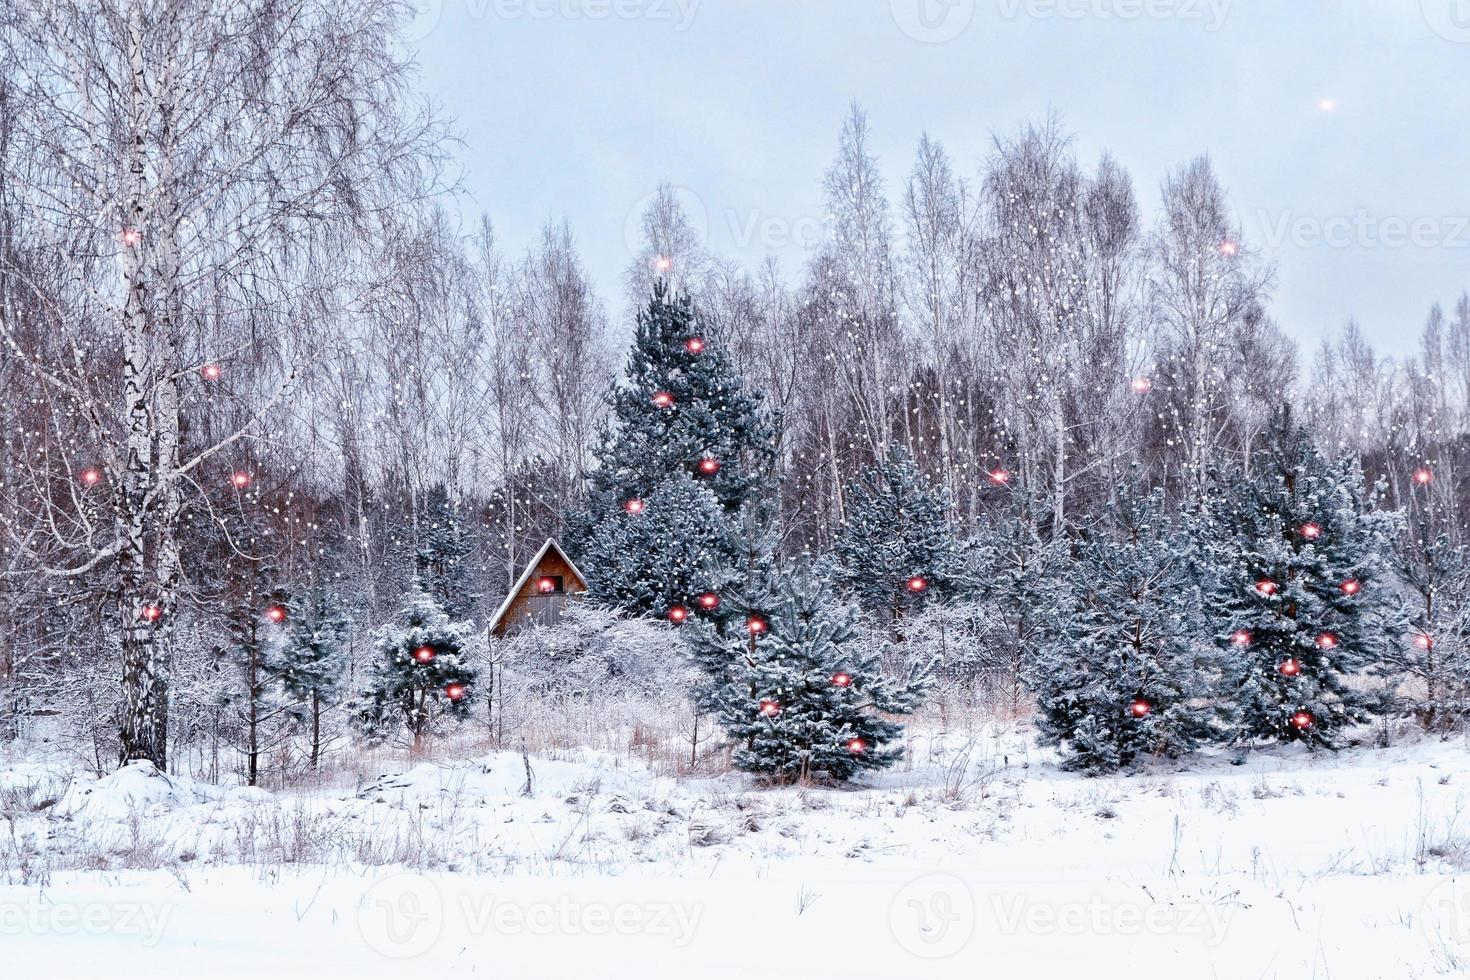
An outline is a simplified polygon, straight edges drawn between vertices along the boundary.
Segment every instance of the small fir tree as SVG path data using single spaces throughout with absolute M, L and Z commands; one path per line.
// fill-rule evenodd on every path
M 1119 489 L 1108 525 L 1091 529 L 1076 545 L 1076 558 L 1069 571 L 1070 585 L 1041 652 L 1025 673 L 1037 700 L 1037 720 L 1044 742 L 1062 746 L 1064 768 L 1095 774 L 1133 767 L 1152 757 L 1179 757 L 1213 736 L 1218 719 L 1213 692 L 1215 673 L 1211 648 L 1199 622 L 1200 596 L 1191 549 L 1168 525 L 1161 491 L 1146 495 L 1132 481 Z
M 1399 706 L 1409 711 L 1428 731 L 1449 731 L 1470 713 L 1470 554 L 1444 534 L 1434 535 L 1427 519 L 1420 519 L 1398 552 L 1398 574 L 1404 585 L 1407 599 L 1406 634 L 1386 648 L 1380 670 L 1394 681 L 1410 680 L 1408 685 L 1399 684 Z
M 306 725 L 310 734 L 309 762 L 313 768 L 319 767 L 322 751 L 322 713 L 337 701 L 343 686 L 347 669 L 347 645 L 352 623 L 337 595 L 322 584 L 317 584 L 307 591 L 291 612 L 289 624 L 279 651 L 281 681 L 294 703 L 293 713 Z
M 1379 489 L 1367 493 L 1359 464 L 1349 456 L 1331 462 L 1314 446 L 1310 434 L 1284 411 L 1274 420 L 1269 441 L 1246 473 L 1237 473 L 1211 495 L 1203 532 L 1213 579 L 1206 608 L 1212 614 L 1216 644 L 1227 656 L 1224 696 L 1233 708 L 1234 738 L 1240 742 L 1261 739 L 1304 742 L 1311 746 L 1338 747 L 1344 728 L 1370 719 L 1375 700 L 1360 680 L 1402 639 L 1404 624 L 1390 575 L 1394 541 L 1402 529 L 1400 514 L 1375 509 Z
M 920 609 L 930 596 L 953 593 L 960 582 L 959 550 L 948 521 L 945 493 L 927 481 L 905 449 L 894 443 L 885 456 L 866 470 L 848 494 L 847 518 L 834 543 L 838 585 L 856 597 L 861 606 L 897 631 L 899 620 L 908 613 Z
M 415 564 L 418 580 L 451 619 L 465 618 L 471 614 L 477 600 L 466 561 L 474 549 L 473 537 L 464 525 L 443 484 L 434 487 L 429 493 L 421 520 L 418 548 L 415 553 Z
M 859 646 L 854 611 L 841 605 L 805 565 L 777 582 L 767 608 L 744 618 L 688 625 L 691 655 L 704 678 L 696 693 L 699 709 L 714 715 L 735 746 L 733 761 L 738 768 L 782 780 L 817 778 L 848 780 L 863 771 L 886 767 L 901 757 L 901 726 L 879 715 L 910 713 L 929 684 L 927 672 L 918 669 L 900 683 L 883 677 L 877 652 Z
M 434 599 L 415 583 L 399 622 L 384 624 L 374 635 L 375 656 L 359 706 L 358 717 L 368 738 L 381 741 L 406 728 L 415 752 L 421 752 L 435 719 L 446 716 L 465 720 L 475 693 L 476 673 L 468 664 L 467 652 L 473 628 L 472 623 L 452 621 Z

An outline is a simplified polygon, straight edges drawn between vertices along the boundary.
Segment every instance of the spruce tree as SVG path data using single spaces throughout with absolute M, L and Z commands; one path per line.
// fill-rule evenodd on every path
M 809 568 L 804 566 L 776 580 L 766 609 L 720 620 L 688 624 L 691 656 L 705 678 L 696 693 L 699 709 L 713 714 L 736 747 L 732 761 L 738 768 L 782 780 L 813 778 L 848 780 L 862 771 L 886 767 L 901 757 L 901 726 L 878 714 L 909 714 L 930 683 L 926 671 L 917 670 L 901 683 L 884 678 L 877 653 L 858 644 L 854 610 L 840 604 Z
M 415 563 L 418 580 L 452 620 L 470 616 L 477 598 L 465 560 L 474 550 L 473 538 L 458 514 L 444 485 L 438 484 L 430 491 L 420 520 L 419 543 L 415 553 Z
M 379 742 L 406 728 L 415 752 L 421 751 L 436 718 L 448 716 L 464 721 L 475 694 L 476 672 L 469 666 L 468 647 L 474 626 L 466 621 L 452 621 L 433 597 L 416 582 L 398 622 L 387 623 L 374 633 L 375 658 L 358 704 L 358 719 L 369 738 Z
M 309 588 L 291 611 L 288 628 L 279 650 L 280 674 L 283 685 L 295 702 L 294 714 L 308 726 L 310 734 L 309 762 L 314 769 L 320 764 L 322 745 L 322 717 L 325 710 L 335 703 L 344 684 L 347 670 L 347 645 L 352 623 L 337 595 L 321 583 Z
M 885 456 L 866 469 L 848 493 L 846 521 L 834 540 L 838 585 L 856 597 L 861 607 L 895 628 L 903 615 L 921 608 L 929 596 L 953 593 L 960 582 L 959 550 L 947 518 L 947 503 L 943 490 L 932 485 L 919 470 L 906 450 L 894 443 Z
M 1403 623 L 1391 576 L 1392 546 L 1401 528 L 1400 514 L 1374 509 L 1378 491 L 1367 492 L 1358 462 L 1347 455 L 1332 462 L 1316 448 L 1309 433 L 1284 410 L 1273 422 L 1269 440 L 1246 473 L 1236 473 L 1211 494 L 1203 533 L 1213 574 L 1207 610 L 1212 614 L 1216 645 L 1227 655 L 1224 697 L 1234 710 L 1234 738 L 1242 743 L 1257 739 L 1305 742 L 1311 746 L 1338 747 L 1344 728 L 1370 719 L 1374 699 L 1359 681 L 1402 639 Z
M 1433 534 L 1428 519 L 1420 519 L 1398 552 L 1397 569 L 1408 599 L 1405 635 L 1386 649 L 1381 670 L 1395 681 L 1409 679 L 1412 683 L 1399 693 L 1400 707 L 1410 711 L 1427 730 L 1448 731 L 1470 713 L 1470 554 L 1444 534 Z
M 662 612 L 684 584 L 663 589 L 649 588 L 648 574 L 687 567 L 691 554 L 710 561 L 728 560 L 732 547 L 725 518 L 763 491 L 774 455 L 772 429 L 755 395 L 747 393 L 731 362 L 708 335 L 703 321 L 688 296 L 672 296 L 661 281 L 639 317 L 624 381 L 610 396 L 611 416 L 595 453 L 597 464 L 590 477 L 587 509 L 569 519 L 568 544 L 583 561 L 593 599 L 619 605 L 631 613 Z M 623 561 L 609 561 L 618 540 L 640 549 Z M 694 494 L 690 484 L 703 488 L 708 494 Z
M 1064 767 L 1093 774 L 1134 767 L 1151 757 L 1179 757 L 1213 736 L 1218 720 L 1213 695 L 1215 672 L 1212 649 L 1199 623 L 1200 595 L 1192 552 L 1168 524 L 1161 490 L 1147 495 L 1132 481 L 1120 487 L 1107 524 L 1090 529 L 1075 546 L 1076 558 L 1068 572 L 1070 584 L 1041 654 L 1026 674 L 1037 700 L 1037 721 L 1045 743 L 1061 745 Z

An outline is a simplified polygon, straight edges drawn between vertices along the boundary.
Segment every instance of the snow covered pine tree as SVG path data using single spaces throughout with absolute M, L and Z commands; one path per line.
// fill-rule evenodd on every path
M 896 635 L 903 615 L 921 608 L 927 596 L 937 589 L 942 594 L 957 585 L 960 570 L 957 545 L 947 518 L 947 504 L 943 490 L 930 485 L 905 449 L 894 443 L 884 457 L 867 468 L 848 494 L 847 520 L 835 538 L 834 551 L 838 564 L 837 583 L 855 596 L 862 607 L 889 625 Z
M 1316 448 L 1309 433 L 1284 410 L 1273 421 L 1269 440 L 1254 462 L 1250 474 L 1237 473 L 1210 496 L 1204 533 L 1214 577 L 1207 608 L 1213 618 L 1216 643 L 1229 654 L 1222 697 L 1233 711 L 1234 740 L 1276 739 L 1337 748 L 1343 728 L 1370 719 L 1371 695 L 1355 682 L 1403 638 L 1405 620 L 1389 574 L 1395 541 L 1402 529 L 1401 515 L 1374 509 L 1377 493 L 1367 494 L 1358 461 L 1347 455 L 1332 463 Z
M 334 703 L 344 683 L 347 670 L 346 644 L 352 624 L 338 597 L 321 583 L 311 587 L 291 611 L 289 630 L 281 646 L 279 658 L 282 684 L 295 701 L 289 711 L 308 726 L 310 742 L 309 761 L 312 768 L 319 766 L 323 743 L 321 722 L 323 711 Z
M 876 653 L 860 649 L 854 624 L 855 610 L 842 606 L 805 564 L 781 580 L 769 610 L 739 620 L 709 621 L 690 626 L 690 655 L 708 678 L 696 693 L 698 707 L 713 714 L 737 745 L 733 761 L 738 768 L 784 780 L 820 778 L 846 781 L 861 771 L 886 767 L 901 757 L 900 726 L 877 713 L 908 714 L 929 685 L 928 672 L 916 670 L 900 684 L 883 677 Z
M 673 608 L 690 608 L 696 597 L 717 588 L 737 557 L 726 520 L 763 485 L 774 457 L 773 433 L 756 396 L 747 393 L 729 358 L 713 346 L 689 297 L 671 295 L 661 281 L 638 319 L 635 339 L 626 364 L 627 383 L 611 393 L 612 420 L 595 455 L 599 464 L 590 477 L 588 510 L 572 518 L 570 540 L 588 573 L 591 598 L 633 614 L 665 615 Z
M 430 490 L 424 510 L 415 560 L 419 580 L 428 594 L 435 599 L 451 620 L 469 616 L 478 597 L 474 594 L 465 560 L 474 551 L 474 540 L 462 522 L 444 486 L 440 483 Z
M 467 664 L 466 651 L 473 629 L 472 623 L 451 621 L 436 601 L 415 582 L 400 623 L 388 623 L 374 632 L 376 659 L 359 702 L 358 717 L 367 736 L 380 742 L 394 736 L 401 724 L 409 732 L 415 754 L 422 751 L 435 719 L 446 714 L 464 720 L 473 695 L 476 674 Z
M 1037 662 L 1027 672 L 1037 699 L 1037 722 L 1045 742 L 1063 746 L 1063 768 L 1096 774 L 1134 766 L 1152 756 L 1178 757 L 1214 734 L 1218 711 L 1211 694 L 1214 675 L 1213 652 L 1198 622 L 1200 597 L 1192 551 L 1169 527 L 1161 490 L 1148 495 L 1132 480 L 1119 488 L 1109 527 L 1091 529 L 1078 544 L 1069 590 Z

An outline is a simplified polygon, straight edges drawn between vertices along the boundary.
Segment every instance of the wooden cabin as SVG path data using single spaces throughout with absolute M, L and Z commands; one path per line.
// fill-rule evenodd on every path
M 527 625 L 549 625 L 559 621 L 568 604 L 587 591 L 586 579 L 554 540 L 548 539 L 528 564 L 491 620 L 489 630 L 491 635 L 501 637 L 508 635 Z

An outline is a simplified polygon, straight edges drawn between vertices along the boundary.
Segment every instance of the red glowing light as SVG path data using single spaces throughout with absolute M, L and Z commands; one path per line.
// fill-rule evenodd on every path
M 1433 645 L 1433 640 L 1429 634 L 1423 632 L 1415 634 L 1414 641 L 1415 645 L 1422 649 L 1430 649 Z
M 921 576 L 913 576 L 907 582 L 907 588 L 910 592 L 917 593 L 921 593 L 927 590 L 928 586 L 927 580 Z
M 1343 582 L 1340 586 L 1340 590 L 1344 595 L 1353 596 L 1359 594 L 1361 590 L 1361 584 L 1358 580 L 1350 579 Z
M 645 504 L 643 500 L 638 498 L 632 498 L 624 502 L 624 508 L 627 513 L 634 515 L 641 514 L 645 509 Z
M 1239 244 L 1230 240 L 1224 240 L 1218 247 L 1219 252 L 1223 255 L 1227 256 L 1233 256 L 1239 253 Z
M 272 605 L 265 610 L 265 616 L 272 622 L 278 624 L 284 622 L 287 617 L 287 612 L 285 608 L 279 605 Z
M 1338 645 L 1339 639 L 1337 635 L 1329 631 L 1324 631 L 1317 636 L 1315 640 L 1316 645 L 1322 649 L 1333 649 Z
M 1139 377 L 1134 379 L 1131 383 L 1132 390 L 1138 394 L 1145 394 L 1151 390 L 1151 380 L 1146 377 Z
M 455 682 L 446 686 L 445 691 L 445 696 L 452 702 L 456 702 L 466 697 L 467 689 L 464 684 Z
M 759 703 L 759 713 L 763 716 L 769 718 L 777 716 L 781 710 L 780 704 L 775 699 L 762 699 Z
M 1240 647 L 1248 646 L 1252 643 L 1253 635 L 1249 630 L 1240 629 L 1233 632 L 1230 638 L 1233 645 Z
M 146 621 L 152 623 L 160 620 L 163 612 L 159 605 L 152 603 L 148 603 L 143 606 L 140 612 L 141 617 Z
M 1419 485 L 1429 485 L 1433 480 L 1433 471 L 1426 467 L 1423 467 L 1416 470 L 1413 475 L 1413 481 Z
M 839 672 L 831 678 L 832 685 L 838 687 L 849 687 L 852 683 L 852 677 L 848 674 L 844 672 Z
M 714 592 L 706 592 L 698 596 L 696 600 L 697 604 L 703 609 L 708 610 L 712 610 L 718 607 L 720 599 Z
M 1010 481 L 1012 474 L 1008 471 L 1002 468 L 997 468 L 989 472 L 989 478 L 994 484 L 1001 485 L 1005 485 Z
M 676 624 L 681 624 L 686 621 L 689 615 L 689 610 L 681 605 L 676 605 L 669 608 L 666 615 L 669 620 Z
M 554 580 L 550 578 L 544 577 L 537 580 L 537 590 L 541 593 L 546 594 L 554 592 L 556 588 L 556 584 Z
M 233 486 L 237 489 L 244 489 L 249 487 L 252 481 L 252 477 L 248 472 L 242 471 L 236 471 L 231 475 L 230 479 Z
M 667 408 L 672 407 L 675 401 L 674 396 L 670 393 L 666 391 L 658 391 L 652 397 L 652 401 L 655 406 L 662 408 Z
M 102 474 L 100 470 L 96 468 L 86 468 L 79 474 L 79 478 L 82 483 L 87 486 L 94 486 L 100 483 L 102 479 Z
M 673 262 L 671 258 L 667 256 L 657 256 L 653 262 L 653 266 L 656 271 L 662 273 L 668 272 L 672 268 Z
M 862 738 L 852 738 L 846 743 L 849 754 L 858 755 L 864 754 L 867 750 L 867 744 Z
M 1298 711 L 1291 716 L 1290 723 L 1293 727 L 1299 730 L 1304 730 L 1312 726 L 1314 720 L 1312 715 L 1306 711 Z
M 1129 704 L 1129 711 L 1134 718 L 1142 718 L 1151 713 L 1152 709 L 1151 703 L 1143 699 L 1138 699 Z
M 1321 528 L 1317 523 L 1308 522 L 1300 526 L 1300 532 L 1303 538 L 1310 541 L 1317 540 L 1321 534 Z
M 767 632 L 769 627 L 767 621 L 760 617 L 756 616 L 752 616 L 747 619 L 747 629 L 753 635 L 758 635 Z
M 717 473 L 721 466 L 720 462 L 716 459 L 711 457 L 705 457 L 698 462 L 697 467 L 700 473 L 704 475 L 713 475 Z
M 702 338 L 697 336 L 688 338 L 685 343 L 686 349 L 693 354 L 700 354 L 705 348 L 705 343 Z
M 1263 578 L 1258 581 L 1255 587 L 1257 591 L 1264 595 L 1271 596 L 1276 594 L 1279 590 L 1279 585 L 1274 581 L 1267 578 Z
M 1289 677 L 1295 677 L 1300 673 L 1301 667 L 1300 662 L 1294 658 L 1288 658 L 1279 664 L 1277 668 L 1278 672 L 1284 676 Z
M 412 655 L 414 660 L 422 664 L 426 664 L 430 662 L 435 658 L 436 653 L 432 646 L 425 645 L 414 650 Z
M 212 363 L 207 363 L 200 368 L 200 373 L 204 380 L 212 382 L 217 381 L 222 377 L 222 369 L 218 364 Z
M 124 228 L 119 235 L 119 239 L 124 246 L 133 247 L 141 243 L 142 237 L 142 232 L 135 228 Z

